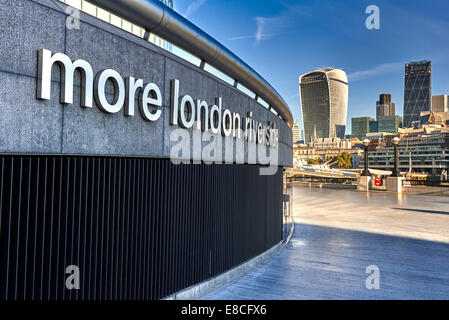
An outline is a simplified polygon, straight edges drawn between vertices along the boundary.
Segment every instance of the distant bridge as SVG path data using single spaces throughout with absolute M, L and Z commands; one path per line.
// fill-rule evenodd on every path
M 291 177 L 318 178 L 343 179 L 356 179 L 360 174 L 360 170 L 351 170 L 351 171 L 336 169 L 332 169 L 326 166 L 304 166 L 288 170 L 290 178 Z

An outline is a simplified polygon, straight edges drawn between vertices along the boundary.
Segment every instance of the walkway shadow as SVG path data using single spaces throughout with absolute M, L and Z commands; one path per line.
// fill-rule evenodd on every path
M 419 209 L 401 208 L 392 208 L 395 210 L 399 210 L 413 212 L 418 212 L 434 214 L 449 215 L 449 212 L 444 211 L 430 210 Z
M 205 300 L 287 300 L 318 299 L 333 300 L 348 299 L 352 300 L 405 299 L 449 299 L 449 270 L 447 266 L 449 259 L 449 244 L 352 230 L 296 223 L 291 244 L 265 263 L 257 267 L 238 279 L 202 297 Z M 380 269 L 380 290 L 367 290 L 366 282 L 369 275 L 366 268 L 374 265 Z

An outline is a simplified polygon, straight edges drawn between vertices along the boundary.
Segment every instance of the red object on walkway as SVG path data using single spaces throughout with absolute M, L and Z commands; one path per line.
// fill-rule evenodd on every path
M 375 181 L 375 186 L 382 186 L 383 184 L 383 180 L 380 178 L 375 178 L 374 183 Z

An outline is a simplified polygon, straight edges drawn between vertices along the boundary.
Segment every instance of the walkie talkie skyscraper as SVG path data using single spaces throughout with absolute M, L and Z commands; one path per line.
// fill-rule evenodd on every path
M 328 68 L 317 70 L 307 73 L 300 77 L 300 92 L 305 140 L 307 143 L 316 138 L 330 138 L 335 137 L 344 138 L 346 126 L 348 105 L 348 80 L 345 72 L 339 69 Z

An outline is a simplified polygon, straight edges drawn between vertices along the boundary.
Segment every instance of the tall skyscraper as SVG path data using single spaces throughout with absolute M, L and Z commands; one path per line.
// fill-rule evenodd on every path
M 404 127 L 411 127 L 416 122 L 420 122 L 420 115 L 422 111 L 431 111 L 431 61 L 422 61 L 420 62 L 413 62 L 405 65 L 405 71 L 404 105 Z
M 449 95 L 439 95 L 437 96 L 433 96 L 432 99 L 432 111 L 435 112 L 449 112 Z
M 391 95 L 389 94 L 381 94 L 380 97 L 379 101 L 377 101 L 376 106 L 376 119 L 379 120 L 379 117 L 391 116 L 395 116 L 395 103 L 391 102 Z
M 301 140 L 300 134 L 300 130 L 299 125 L 295 122 L 292 127 L 292 139 L 294 144 Z
M 338 137 L 344 139 L 345 135 L 348 105 L 348 80 L 345 72 L 339 69 L 330 68 L 316 70 L 305 74 L 300 77 L 300 89 L 301 105 L 303 118 L 304 138 L 305 142 L 309 142 L 315 138 L 327 138 Z

